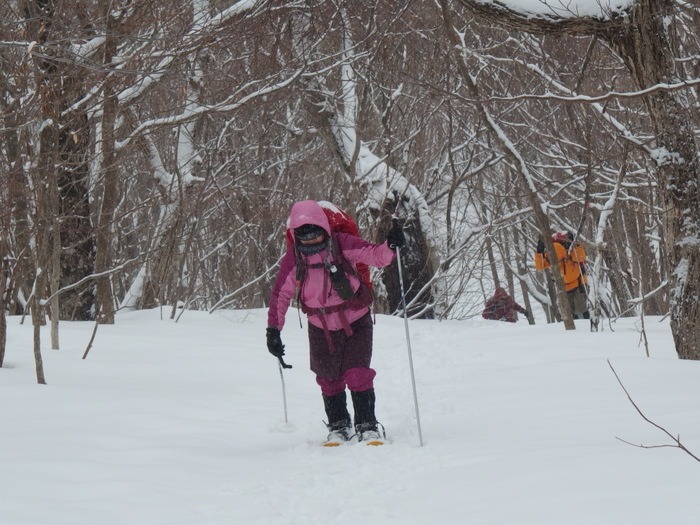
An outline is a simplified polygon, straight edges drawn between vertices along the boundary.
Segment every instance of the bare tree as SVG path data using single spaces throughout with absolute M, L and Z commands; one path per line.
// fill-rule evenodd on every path
M 675 50 L 671 36 L 673 25 L 666 26 L 664 21 L 676 19 L 673 15 L 674 3 L 666 0 L 639 0 L 633 3 L 626 15 L 607 19 L 574 16 L 567 18 L 552 16 L 539 18 L 526 16 L 500 5 L 460 0 L 470 11 L 508 27 L 539 34 L 589 34 L 604 39 L 612 45 L 626 65 L 638 87 L 644 91 L 643 99 L 653 126 L 656 140 L 655 148 L 641 148 L 650 156 L 659 179 L 659 194 L 663 208 L 665 241 L 670 273 L 671 304 L 672 308 L 671 323 L 678 355 L 683 358 L 700 359 L 698 338 L 700 327 L 700 311 L 696 300 L 697 284 L 700 280 L 700 256 L 696 240 L 700 226 L 700 209 L 697 185 L 698 169 L 694 131 L 685 117 L 689 110 L 679 91 L 665 87 L 683 81 L 678 76 L 674 60 Z
M 541 304 L 551 322 L 562 318 L 571 327 L 559 273 L 535 274 L 532 262 L 538 235 L 548 241 L 553 231 L 570 230 L 588 251 L 588 293 L 594 317 L 665 313 L 672 304 L 677 341 L 686 340 L 693 311 L 680 297 L 693 292 L 693 244 L 693 196 L 669 185 L 693 176 L 691 163 L 680 164 L 699 119 L 688 100 L 698 102 L 697 85 L 686 80 L 697 75 L 698 9 L 680 1 L 678 12 L 660 10 L 664 2 L 638 1 L 627 18 L 527 18 L 491 3 L 375 0 L 359 9 L 354 2 L 312 2 L 176 0 L 146 2 L 89 0 L 73 3 L 4 0 L 8 17 L 0 23 L 1 173 L 6 174 L 9 224 L 6 237 L 7 301 L 10 313 L 21 313 L 38 297 L 37 314 L 48 305 L 63 318 L 82 313 L 111 323 L 118 308 L 170 307 L 167 314 L 177 319 L 186 309 L 243 308 L 264 305 L 284 242 L 285 219 L 293 202 L 302 198 L 328 199 L 356 214 L 365 235 L 381 242 L 393 216 L 402 218 L 410 240 L 404 255 L 409 315 L 463 318 L 478 315 L 494 284 L 503 284 L 531 305 Z M 400 303 L 396 271 L 374 275 L 383 311 L 395 311 Z M 666 14 L 676 37 L 649 43 L 636 30 L 652 28 L 649 13 Z M 686 113 L 685 128 L 663 118 L 673 102 Z

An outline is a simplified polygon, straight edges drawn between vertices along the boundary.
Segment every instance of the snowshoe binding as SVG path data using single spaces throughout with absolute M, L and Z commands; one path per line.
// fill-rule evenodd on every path
M 350 441 L 354 436 L 354 434 L 349 420 L 342 420 L 335 423 L 326 425 L 329 431 L 329 433 L 323 445 L 325 447 L 335 447 L 340 446 Z
M 379 423 L 377 421 L 356 425 L 356 435 L 358 439 L 358 442 L 362 443 L 368 446 L 380 446 L 387 443 L 385 428 Z

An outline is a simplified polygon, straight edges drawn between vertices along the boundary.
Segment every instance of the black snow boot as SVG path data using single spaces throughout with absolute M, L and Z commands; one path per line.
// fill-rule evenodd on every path
M 328 440 L 333 440 L 348 441 L 352 435 L 352 428 L 349 413 L 347 409 L 346 395 L 345 391 L 333 396 L 323 396 L 324 406 L 328 420 L 327 427 L 330 433 Z
M 354 410 L 354 419 L 356 434 L 359 442 L 365 442 L 369 445 L 380 445 L 384 443 L 386 438 L 385 432 L 382 425 L 377 422 L 375 414 L 375 404 L 376 398 L 374 389 L 370 389 L 362 392 L 351 392 Z
M 352 391 L 351 394 L 354 411 L 354 422 L 356 427 L 360 425 L 366 426 L 367 425 L 374 425 L 376 429 L 375 404 L 376 397 L 374 389 L 369 389 L 369 390 L 358 392 Z

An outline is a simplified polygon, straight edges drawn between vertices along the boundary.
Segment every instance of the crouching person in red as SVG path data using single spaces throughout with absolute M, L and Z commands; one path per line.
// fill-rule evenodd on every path
M 514 323 L 518 321 L 518 312 L 528 316 L 527 310 L 518 304 L 502 287 L 497 287 L 494 295 L 486 302 L 484 311 L 482 313 L 482 317 L 486 319 L 510 322 Z
M 374 380 L 376 373 L 371 367 L 373 335 L 373 323 L 369 307 L 372 301 L 372 294 L 357 273 L 356 264 L 378 267 L 388 266 L 395 257 L 394 249 L 404 244 L 404 236 L 400 226 L 395 225 L 387 236 L 387 243 L 372 244 L 355 235 L 332 230 L 326 212 L 316 201 L 300 201 L 292 206 L 288 223 L 291 240 L 282 262 L 271 294 L 268 313 L 267 346 L 270 353 L 277 357 L 285 355 L 280 335 L 291 300 L 296 299 L 302 311 L 307 315 L 310 352 L 310 366 L 321 389 L 329 433 L 326 445 L 334 446 L 357 437 L 359 441 L 369 444 L 382 444 L 385 434 L 375 415 L 375 401 Z M 350 391 L 354 412 L 354 430 L 347 407 L 346 389 Z

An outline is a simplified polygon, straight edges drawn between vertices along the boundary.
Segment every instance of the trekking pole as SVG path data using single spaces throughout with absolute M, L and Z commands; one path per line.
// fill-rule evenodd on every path
M 284 413 L 285 424 L 288 424 L 288 415 L 287 406 L 286 391 L 284 377 L 283 372 L 283 368 L 291 368 L 291 365 L 286 365 L 281 357 L 279 358 L 278 366 L 281 380 L 282 388 L 283 399 Z
M 400 286 L 402 302 L 404 322 L 408 353 L 409 365 L 412 384 L 415 412 L 420 446 L 423 447 L 423 442 L 419 411 L 415 377 L 413 363 L 410 339 L 406 301 L 404 287 L 400 251 L 399 247 L 395 247 L 399 274 Z

